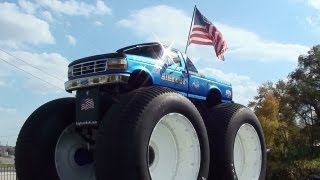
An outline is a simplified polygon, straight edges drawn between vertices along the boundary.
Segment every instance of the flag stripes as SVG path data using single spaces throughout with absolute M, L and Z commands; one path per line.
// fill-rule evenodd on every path
M 81 104 L 81 110 L 85 110 L 94 109 L 94 103 L 93 99 L 89 98 L 84 98 L 86 99 L 82 99 Z
M 228 48 L 227 45 L 226 41 L 223 39 L 222 34 L 216 27 L 201 14 L 199 10 L 195 7 L 195 12 L 194 16 L 192 29 L 189 36 L 189 40 L 187 45 L 193 44 L 206 45 L 213 45 L 215 50 L 216 55 L 219 59 L 224 60 L 224 54 Z

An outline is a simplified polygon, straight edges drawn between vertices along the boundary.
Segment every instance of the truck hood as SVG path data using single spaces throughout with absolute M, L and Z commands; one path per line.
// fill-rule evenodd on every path
M 119 52 L 115 53 L 111 53 L 96 55 L 90 56 L 75 60 L 68 65 L 68 67 L 69 67 L 76 64 L 87 62 L 95 60 L 110 58 L 124 58 L 127 56 L 123 53 Z

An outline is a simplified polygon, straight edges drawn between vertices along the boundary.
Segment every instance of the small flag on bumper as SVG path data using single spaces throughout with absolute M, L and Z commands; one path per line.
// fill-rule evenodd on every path
M 94 109 L 94 102 L 92 98 L 85 98 L 81 100 L 81 110 L 85 110 Z

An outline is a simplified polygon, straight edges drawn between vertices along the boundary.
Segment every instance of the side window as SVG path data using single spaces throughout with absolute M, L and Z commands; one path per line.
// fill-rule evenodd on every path
M 174 62 L 177 66 L 182 66 L 181 61 L 181 59 L 177 53 L 177 52 L 172 51 L 174 52 L 172 53 L 172 55 L 173 53 L 172 58 Z
M 186 58 L 186 64 L 188 71 L 189 71 L 193 72 L 198 73 L 197 69 L 196 68 L 192 62 L 187 56 Z
M 170 64 L 174 64 L 178 66 L 182 66 L 181 59 L 177 53 L 178 52 L 173 51 L 169 51 L 171 52 L 167 53 L 163 56 L 163 60 L 167 63 Z

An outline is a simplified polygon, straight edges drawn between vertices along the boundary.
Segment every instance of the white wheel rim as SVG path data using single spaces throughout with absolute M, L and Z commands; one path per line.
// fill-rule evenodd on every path
M 250 124 L 246 123 L 241 126 L 237 132 L 234 144 L 234 163 L 236 174 L 239 180 L 255 180 L 259 179 L 260 174 L 261 170 L 262 160 L 262 154 L 260 140 L 258 135 L 254 127 Z
M 88 144 L 75 130 L 75 125 L 73 124 L 66 128 L 61 134 L 55 148 L 55 164 L 58 175 L 61 180 L 73 179 L 82 180 L 96 180 L 94 170 L 93 163 L 89 163 L 84 165 L 80 165 L 76 162 L 75 158 L 75 154 L 77 150 L 81 149 L 88 148 Z
M 193 180 L 197 179 L 200 167 L 201 155 L 200 145 L 197 134 L 191 122 L 184 116 L 178 113 L 171 113 L 162 117 L 154 129 L 152 133 L 149 145 L 150 149 L 149 152 L 153 151 L 154 155 L 154 159 L 149 166 L 149 170 L 152 180 L 173 180 L 178 179 L 189 180 Z

